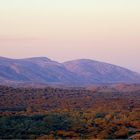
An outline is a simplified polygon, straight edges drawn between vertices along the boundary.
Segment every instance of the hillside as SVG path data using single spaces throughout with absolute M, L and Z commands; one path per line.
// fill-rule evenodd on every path
M 30 83 L 28 82 L 35 83 L 53 84 L 72 85 L 86 85 L 98 83 L 140 83 L 140 74 L 134 72 L 130 70 L 117 66 L 102 62 L 84 59 L 77 60 L 65 62 L 66 63 L 59 63 L 55 61 L 49 59 L 45 57 L 28 58 L 24 59 L 12 59 L 1 57 L 0 58 L 0 83 Z

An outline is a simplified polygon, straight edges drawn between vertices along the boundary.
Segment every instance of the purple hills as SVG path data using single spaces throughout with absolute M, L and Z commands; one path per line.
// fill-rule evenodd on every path
M 21 59 L 12 59 L 1 57 L 0 58 L 0 83 L 19 83 L 21 82 L 26 83 L 30 82 L 37 83 L 42 83 L 47 84 L 49 83 L 54 84 L 58 83 L 59 84 L 83 85 L 93 84 L 112 83 L 140 83 L 140 74 L 124 68 L 110 64 L 92 60 L 84 59 L 75 60 L 62 63 L 59 63 L 45 57 L 40 57 Z

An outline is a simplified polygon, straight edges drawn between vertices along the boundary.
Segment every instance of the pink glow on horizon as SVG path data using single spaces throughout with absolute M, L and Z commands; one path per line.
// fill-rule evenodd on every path
M 110 0 L 53 0 L 32 0 L 28 1 L 22 0 L 5 0 L 0 3 L 0 55 L 2 56 L 18 58 L 38 56 L 46 56 L 59 61 L 64 61 L 72 59 L 82 58 L 86 58 L 95 59 L 119 65 L 129 68 L 136 71 L 140 72 L 140 67 L 138 63 L 140 59 L 140 0 L 118 0 L 114 1 Z

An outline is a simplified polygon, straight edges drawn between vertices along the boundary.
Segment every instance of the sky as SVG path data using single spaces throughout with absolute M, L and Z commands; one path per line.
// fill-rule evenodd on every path
M 0 56 L 8 57 L 13 58 L 18 58 L 33 57 L 44 56 L 60 62 L 63 62 L 69 60 L 84 58 L 102 61 L 125 67 L 132 70 L 140 73 L 140 13 L 140 0 L 0 0 Z

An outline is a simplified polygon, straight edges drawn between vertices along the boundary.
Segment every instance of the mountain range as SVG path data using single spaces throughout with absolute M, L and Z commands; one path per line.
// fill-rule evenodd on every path
M 20 59 L 13 59 L 2 57 L 0 57 L 0 82 L 1 84 L 8 83 L 33 83 L 52 84 L 56 84 L 77 85 L 84 85 L 93 84 L 114 83 L 140 83 L 140 74 L 124 68 L 114 65 L 102 62 L 86 59 L 82 59 L 70 61 L 62 63 L 57 62 L 52 60 L 45 57 L 39 57 Z

